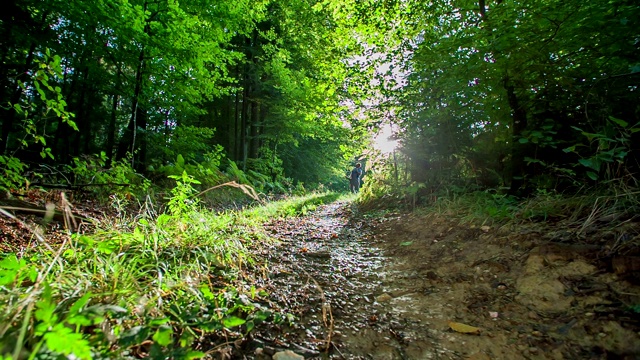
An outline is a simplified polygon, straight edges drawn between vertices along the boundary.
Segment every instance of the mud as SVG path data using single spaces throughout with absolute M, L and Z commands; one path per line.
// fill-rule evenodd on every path
M 272 325 L 260 327 L 244 347 L 244 358 L 267 359 L 279 352 L 290 350 L 306 358 L 360 359 L 640 359 L 640 323 L 637 311 L 640 303 L 640 289 L 634 279 L 635 273 L 616 273 L 604 264 L 599 246 L 567 244 L 552 240 L 558 230 L 543 224 L 533 224 L 499 228 L 465 225 L 444 217 L 395 214 L 372 217 L 357 215 L 352 204 L 342 202 L 319 207 L 317 211 L 303 218 L 273 221 L 266 229 L 278 242 L 261 254 L 270 261 L 263 282 L 258 284 L 270 293 L 271 305 L 296 317 L 292 325 Z M 461 332 L 452 322 L 480 328 L 469 333 Z

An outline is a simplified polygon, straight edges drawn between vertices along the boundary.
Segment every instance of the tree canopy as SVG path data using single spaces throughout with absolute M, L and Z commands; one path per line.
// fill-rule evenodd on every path
M 487 187 L 506 186 L 514 193 L 525 194 L 535 188 L 572 188 L 586 181 L 597 182 L 637 171 L 638 148 L 639 8 L 628 0 L 567 1 L 544 0 L 526 1 L 324 1 L 302 0 L 269 1 L 149 0 L 76 2 L 21 0 L 11 3 L 1 17 L 0 71 L 2 112 L 0 134 L 3 167 L 8 180 L 28 164 L 71 164 L 74 158 L 97 154 L 108 164 L 125 160 L 141 172 L 157 172 L 181 162 L 241 170 L 263 180 L 329 184 L 337 179 L 350 161 L 360 159 L 371 135 L 386 122 L 394 125 L 407 163 L 408 181 L 435 185 L 455 180 Z

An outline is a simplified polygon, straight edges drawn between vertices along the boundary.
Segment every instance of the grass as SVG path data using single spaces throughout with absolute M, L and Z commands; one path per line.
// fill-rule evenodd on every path
M 261 223 L 274 218 L 305 215 L 307 212 L 315 210 L 317 206 L 330 203 L 342 199 L 350 198 L 352 195 L 343 193 L 329 192 L 315 193 L 303 196 L 289 198 L 276 202 L 271 202 L 263 206 L 253 208 L 244 211 L 244 218 Z
M 627 218 L 637 212 L 640 207 L 636 192 L 631 191 L 605 192 L 591 192 L 580 194 L 561 194 L 556 192 L 540 191 L 534 196 L 524 199 L 520 199 L 504 194 L 487 191 L 476 191 L 439 197 L 432 203 L 420 209 L 421 212 L 438 214 L 459 219 L 464 223 L 485 224 L 560 221 L 565 221 L 567 225 L 575 226 L 584 229 L 599 221 L 611 219 L 616 220 Z
M 332 193 L 311 194 L 303 197 L 294 197 L 241 211 L 218 212 L 201 209 L 195 201 L 188 201 L 191 190 L 188 181 L 179 184 L 173 199 L 180 198 L 186 201 L 174 201 L 168 213 L 156 215 L 150 205 L 145 212 L 99 224 L 98 229 L 90 234 L 68 236 L 63 243 L 51 248 L 33 247 L 21 254 L 5 254 L 0 261 L 0 358 L 41 359 L 73 356 L 79 359 L 104 358 L 136 358 L 141 356 L 182 359 L 198 358 L 207 355 L 202 350 L 216 352 L 216 346 L 244 336 L 262 321 L 279 322 L 289 317 L 269 310 L 266 292 L 252 286 L 252 270 L 259 267 L 249 250 L 268 240 L 259 225 L 274 218 L 302 215 L 322 204 L 337 200 L 343 195 Z

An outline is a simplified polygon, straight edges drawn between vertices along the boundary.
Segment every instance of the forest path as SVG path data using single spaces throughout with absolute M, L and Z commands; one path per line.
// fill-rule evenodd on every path
M 257 336 L 266 342 L 267 354 L 272 354 L 274 350 L 287 348 L 308 358 L 365 359 L 419 359 L 440 358 L 448 351 L 438 347 L 432 324 L 434 320 L 446 325 L 446 319 L 434 315 L 443 304 L 433 304 L 421 298 L 430 291 L 423 278 L 404 270 L 404 260 L 389 254 L 376 245 L 378 235 L 374 235 L 375 228 L 364 218 L 354 217 L 352 203 L 343 201 L 321 206 L 308 216 L 275 221 L 267 225 L 267 230 L 281 242 L 270 250 L 269 283 L 265 284 L 273 299 L 282 309 L 295 315 L 297 320 L 293 328 L 273 330 Z M 324 351 L 329 340 L 332 344 L 328 352 Z
M 321 359 L 579 359 L 640 358 L 640 324 L 626 313 L 618 311 L 622 295 L 639 292 L 639 288 L 610 273 L 599 271 L 589 254 L 590 248 L 581 246 L 549 245 L 549 238 L 556 236 L 548 224 L 540 223 L 509 228 L 474 227 L 446 217 L 389 213 L 373 217 L 355 214 L 355 205 L 347 201 L 339 201 L 319 207 L 305 216 L 274 221 L 266 225 L 267 232 L 280 241 L 262 253 L 268 260 L 265 279 L 257 285 L 268 291 L 273 306 L 296 317 L 293 326 L 275 325 L 258 328 L 244 348 L 246 358 L 270 359 L 274 354 L 288 349 L 306 358 Z M 467 324 L 478 328 L 465 328 L 455 324 Z

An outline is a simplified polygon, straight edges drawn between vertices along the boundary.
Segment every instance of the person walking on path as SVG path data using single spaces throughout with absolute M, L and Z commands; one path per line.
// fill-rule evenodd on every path
M 363 173 L 363 171 L 360 163 L 357 163 L 351 172 L 350 177 L 350 189 L 352 193 L 358 193 L 360 188 L 361 180 Z

